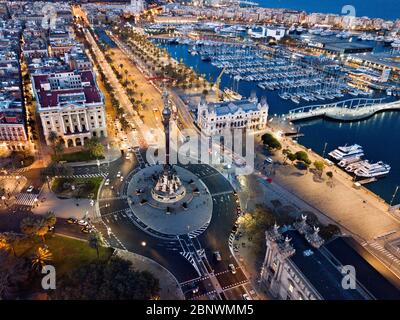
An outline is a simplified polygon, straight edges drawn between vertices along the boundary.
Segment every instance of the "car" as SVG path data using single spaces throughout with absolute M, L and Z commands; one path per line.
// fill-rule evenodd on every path
M 221 261 L 222 259 L 221 255 L 219 251 L 215 251 L 217 252 L 214 252 L 214 256 L 216 260 L 217 261 Z
M 91 232 L 91 228 L 90 228 L 86 226 L 83 227 L 79 230 L 83 233 L 90 233 Z
M 235 264 L 229 264 L 228 266 L 230 271 L 231 271 L 232 274 L 236 274 L 236 269 L 234 265 Z
M 130 160 L 130 155 L 128 152 L 125 157 L 126 160 Z
M 246 293 L 242 295 L 243 300 L 252 300 L 250 296 L 248 296 L 250 295 Z
M 117 178 L 121 177 L 121 173 L 122 172 L 118 171 L 117 176 Z
M 88 222 L 84 220 L 81 220 L 77 221 L 78 225 L 85 226 L 89 225 L 88 224 Z
M 107 187 L 110 183 L 110 179 L 106 179 L 105 184 Z
M 75 224 L 79 221 L 77 219 L 70 217 L 72 218 L 68 218 L 67 221 L 67 223 L 71 224 Z
M 267 163 L 272 164 L 273 162 L 272 158 L 268 157 L 266 157 L 266 160 L 265 158 L 264 163 Z
M 121 183 L 124 179 L 124 177 L 122 175 L 120 178 Z
M 195 294 L 199 292 L 199 286 L 194 286 L 192 289 L 192 293 Z
M 29 193 L 33 191 L 34 187 L 32 185 L 28 187 L 26 191 L 27 192 Z
M 128 152 L 132 152 L 132 147 L 128 147 L 127 150 Z

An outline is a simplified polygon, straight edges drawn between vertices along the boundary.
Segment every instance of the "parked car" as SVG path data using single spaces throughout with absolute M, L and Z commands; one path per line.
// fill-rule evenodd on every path
M 228 266 L 230 271 L 231 271 L 232 274 L 236 274 L 236 269 L 234 265 L 233 264 L 229 264 L 229 266 Z
M 87 226 L 88 224 L 88 222 L 84 220 L 80 220 L 76 223 L 78 223 L 78 225 L 83 226 Z
M 105 182 L 105 186 L 108 186 L 110 183 L 110 179 L 107 178 Z
M 266 158 L 264 162 L 265 163 L 272 164 L 273 163 L 273 159 L 269 157 L 266 157 Z
M 219 251 L 215 251 L 217 252 L 214 252 L 214 256 L 216 260 L 217 261 L 221 261 L 222 259 L 221 255 Z
M 67 221 L 67 223 L 71 224 L 75 224 L 79 221 L 77 219 L 70 217 L 72 218 L 68 218 Z
M 250 295 L 246 293 L 242 295 L 243 300 L 252 300 L 250 296 L 248 296 Z
M 33 191 L 34 187 L 32 185 L 28 187 L 26 191 L 27 192 L 29 193 Z
M 118 171 L 117 176 L 117 178 L 121 177 L 121 173 L 122 172 Z

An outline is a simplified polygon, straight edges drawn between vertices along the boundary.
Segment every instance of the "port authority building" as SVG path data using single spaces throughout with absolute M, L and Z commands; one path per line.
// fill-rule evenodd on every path
M 243 129 L 260 130 L 265 128 L 267 124 L 268 110 L 268 105 L 265 99 L 258 100 L 257 98 L 253 97 L 253 98 L 234 101 L 228 101 L 216 103 L 207 103 L 204 98 L 199 102 L 197 113 L 197 124 L 204 135 L 209 136 L 219 134 L 228 129 Z

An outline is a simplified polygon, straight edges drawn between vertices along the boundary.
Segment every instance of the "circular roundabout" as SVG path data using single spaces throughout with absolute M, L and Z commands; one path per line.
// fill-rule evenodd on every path
M 187 234 L 196 236 L 205 231 L 211 221 L 213 205 L 212 198 L 205 184 L 193 173 L 179 166 L 171 166 L 167 168 L 161 165 L 153 165 L 140 170 L 133 175 L 129 182 L 127 189 L 128 202 L 134 216 L 135 223 L 144 231 L 158 237 L 165 238 L 169 238 Z

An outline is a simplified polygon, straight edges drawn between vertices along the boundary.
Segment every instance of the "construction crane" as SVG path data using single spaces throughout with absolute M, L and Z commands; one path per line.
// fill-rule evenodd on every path
M 222 95 L 220 89 L 220 84 L 223 73 L 224 75 L 225 70 L 227 67 L 225 66 L 222 70 L 218 77 L 217 78 L 215 82 L 214 89 L 216 90 L 217 100 L 220 101 L 222 97 Z

